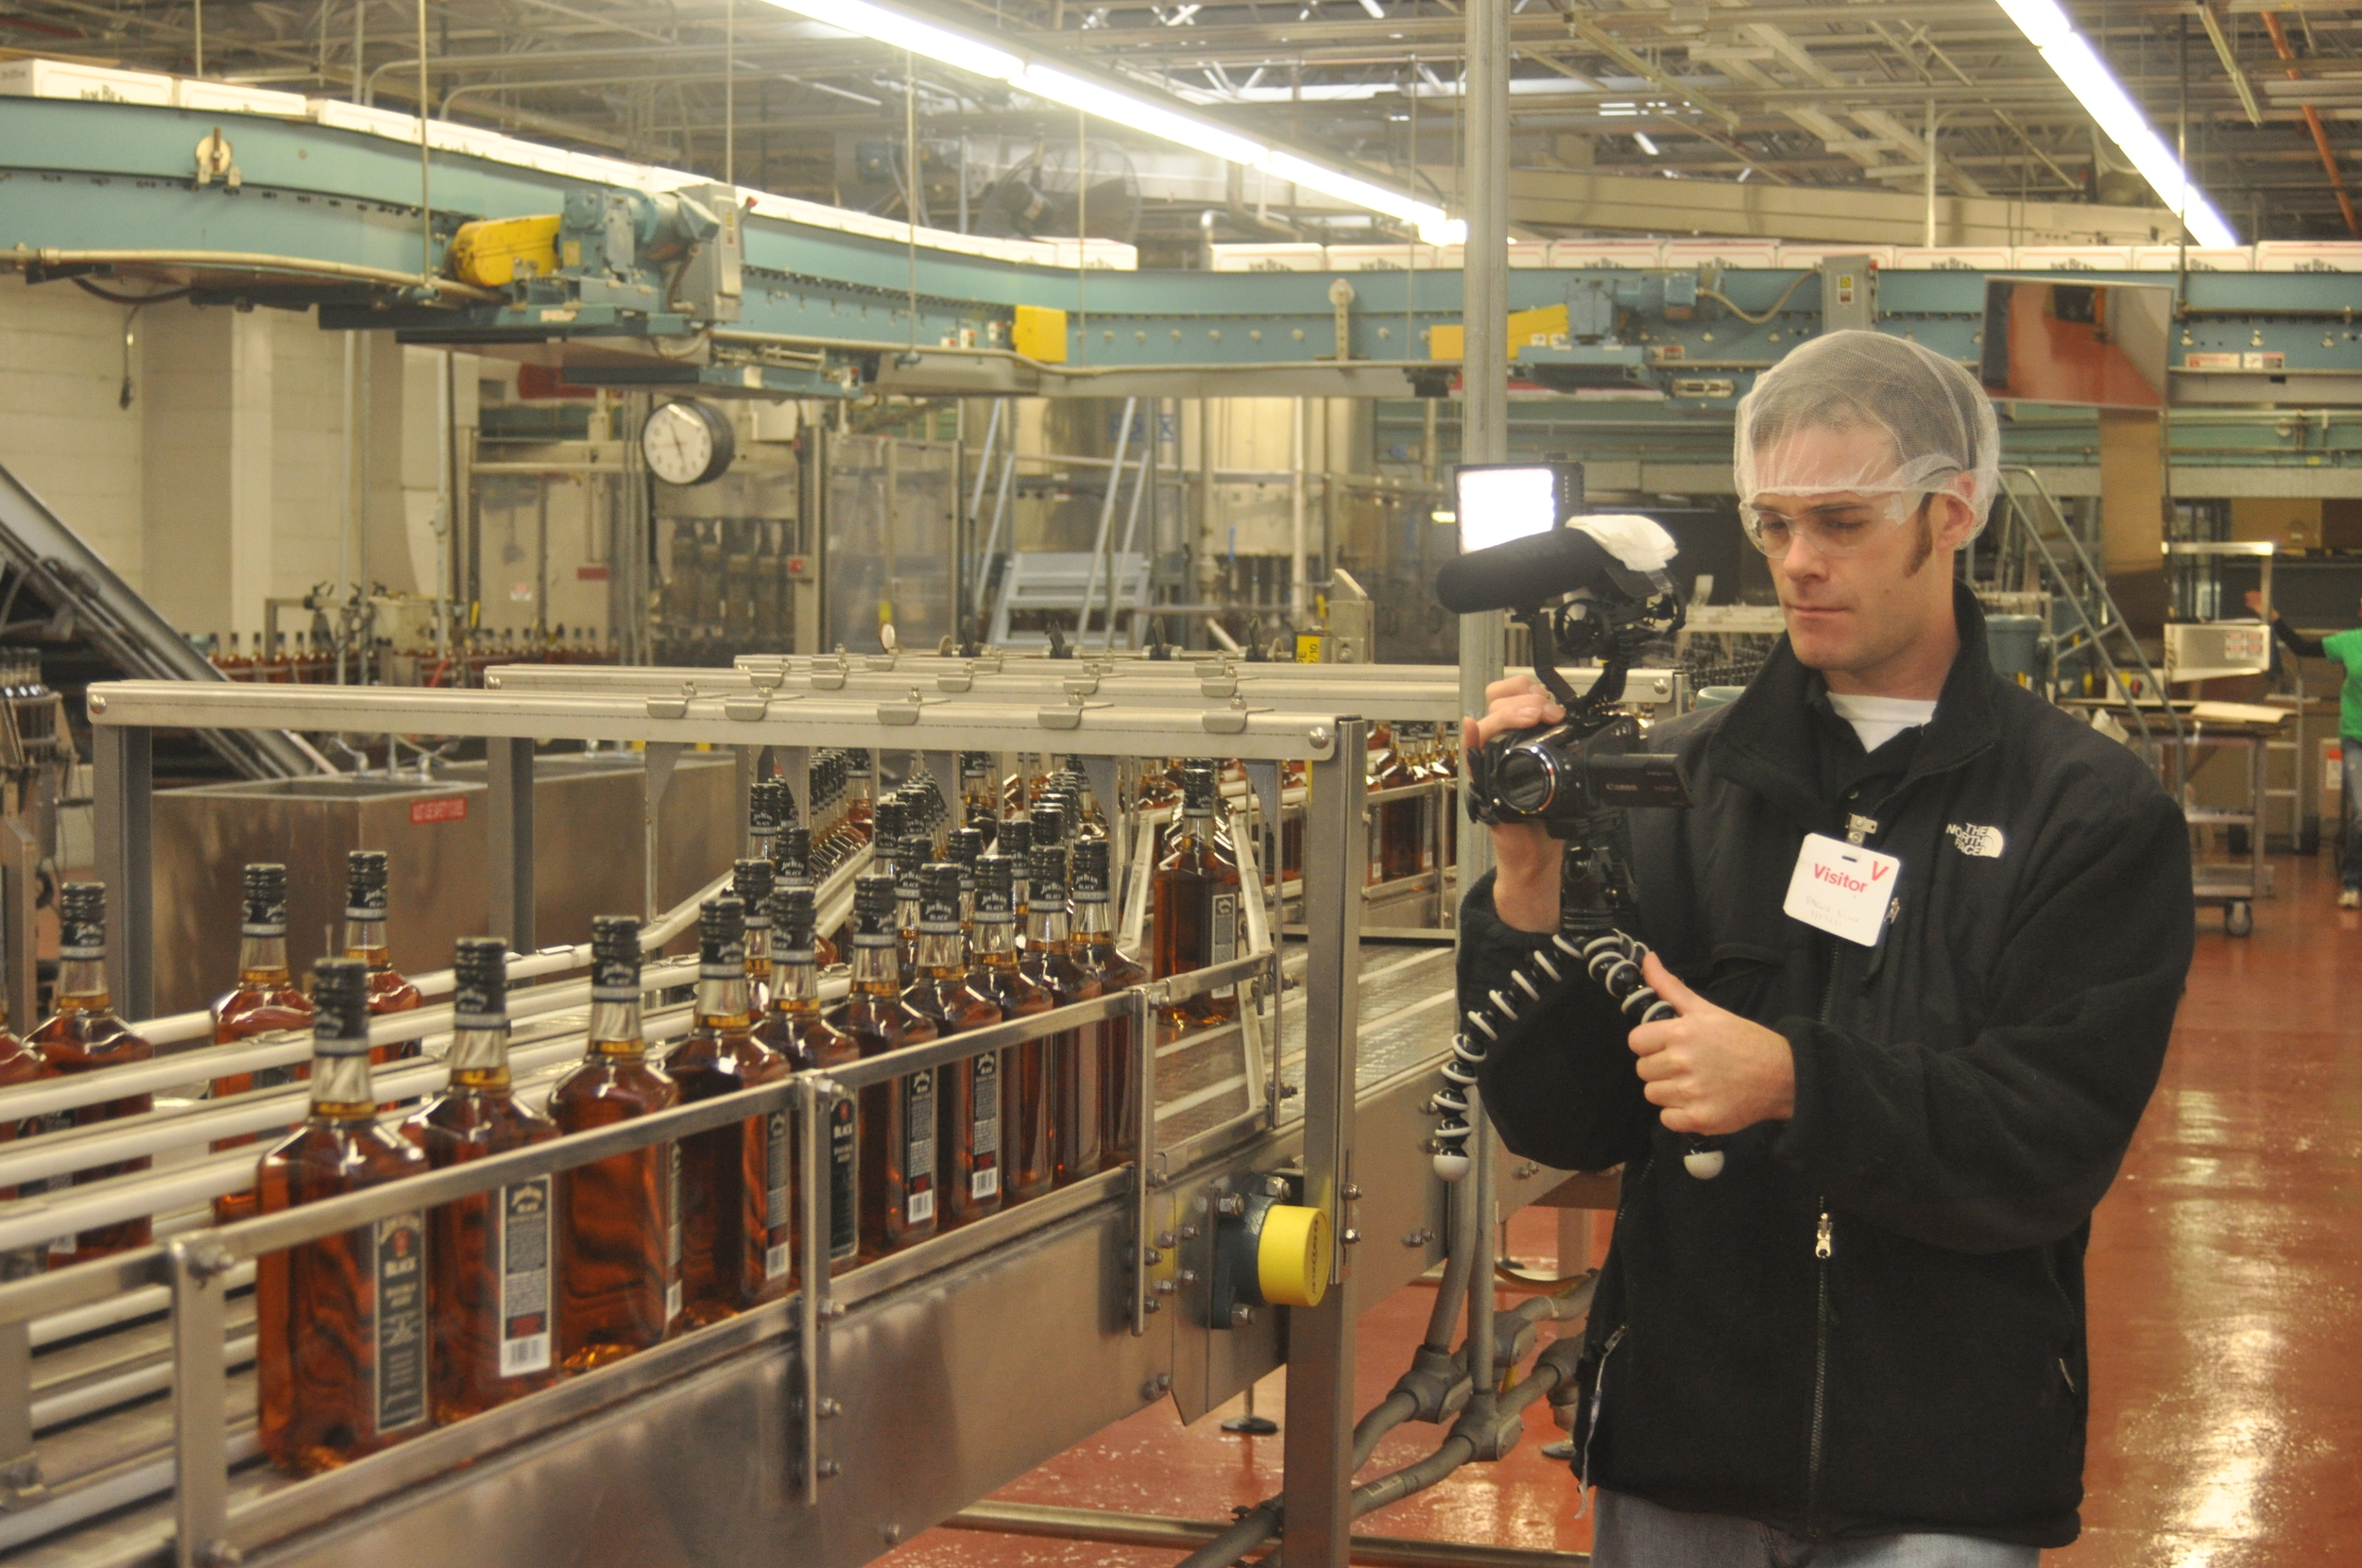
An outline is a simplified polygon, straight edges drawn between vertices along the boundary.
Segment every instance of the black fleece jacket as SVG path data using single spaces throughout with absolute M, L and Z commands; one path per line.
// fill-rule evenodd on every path
M 1961 649 L 1927 727 L 1846 767 L 1834 764 L 1823 683 L 1783 646 L 1737 703 L 1660 725 L 1653 744 L 1678 755 L 1692 805 L 1634 813 L 1644 936 L 1684 980 L 1717 1004 L 1779 1031 L 1794 1050 L 1795 1115 L 1736 1134 L 1718 1180 L 1692 1179 L 1635 1079 L 1625 1024 L 1588 981 L 1576 981 L 1491 1051 L 1479 1075 L 1487 1106 L 1511 1150 L 1569 1169 L 1626 1168 L 1612 1253 L 1590 1321 L 1583 1462 L 1592 1481 L 1673 1508 L 1746 1516 L 1804 1536 L 1847 1538 L 1926 1529 L 2049 1547 L 2077 1536 L 2088 1392 L 2081 1262 L 2093 1209 L 2111 1183 L 2158 1076 L 2194 944 L 2189 857 L 2182 815 L 2137 757 L 1994 673 L 1974 599 L 1957 598 Z M 1864 842 L 1901 858 L 1899 908 L 1875 949 L 1824 935 L 1782 912 L 1788 881 L 1806 832 L 1843 837 L 1853 815 L 1875 820 Z M 1460 966 L 1464 1007 L 1542 942 L 1497 920 L 1488 878 L 1466 899 Z

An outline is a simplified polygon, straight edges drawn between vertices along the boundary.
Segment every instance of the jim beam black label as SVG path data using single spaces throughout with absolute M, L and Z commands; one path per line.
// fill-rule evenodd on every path
M 1238 957 L 1237 926 L 1240 895 L 1233 890 L 1215 892 L 1209 899 L 1210 917 L 1208 966 L 1230 963 Z M 1236 984 L 1225 984 L 1210 993 L 1216 997 L 1228 998 L 1236 996 Z
M 666 1167 L 665 1204 L 666 1246 L 666 1287 L 664 1299 L 664 1317 L 667 1326 L 683 1311 L 683 1286 L 681 1278 L 681 1262 L 683 1254 L 683 1219 L 681 1190 L 683 1160 L 679 1143 L 674 1142 L 663 1146 Z
M 492 1251 L 498 1259 L 499 1374 L 505 1378 L 545 1372 L 552 1366 L 552 1178 L 546 1176 L 505 1186 L 498 1195 L 497 1226 Z
M 916 1226 L 933 1219 L 935 1212 L 936 1113 L 934 1103 L 934 1073 L 930 1069 L 913 1073 L 902 1080 L 905 1143 L 903 1167 L 905 1222 Z
M 981 1201 L 1000 1194 L 999 1138 L 1001 1099 L 998 1051 L 988 1051 L 969 1061 L 972 1118 L 969 1133 L 971 1160 L 968 1180 L 969 1199 Z
M 791 1122 L 790 1113 L 783 1109 L 771 1112 L 765 1120 L 765 1165 L 764 1219 L 765 1229 L 764 1276 L 767 1281 L 785 1277 L 792 1269 L 790 1207 Z
M 427 1419 L 427 1368 L 425 1234 L 422 1212 L 413 1211 L 379 1219 L 374 1225 L 375 1291 L 374 1420 L 377 1433 L 383 1435 L 421 1423 Z
M 857 1183 L 859 1142 L 858 1106 L 855 1098 L 848 1096 L 835 1101 L 829 1117 L 830 1157 L 830 1254 L 832 1261 L 853 1258 L 858 1248 Z

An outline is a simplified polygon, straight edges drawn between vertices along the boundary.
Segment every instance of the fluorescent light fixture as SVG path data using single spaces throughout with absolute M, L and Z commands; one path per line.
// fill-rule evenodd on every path
M 1023 58 L 980 39 L 866 0 L 771 0 L 781 9 L 962 71 L 1003 81 L 1028 94 L 1087 112 L 1115 125 L 1235 163 L 1267 170 L 1277 178 L 1409 224 L 1429 244 L 1446 245 L 1465 241 L 1465 221 L 1447 218 L 1443 209 L 1352 175 L 1309 161 L 1178 109 Z
M 783 7 L 812 19 L 944 64 L 997 79 L 1007 79 L 1026 66 L 1020 58 L 969 37 L 864 0 L 798 0 Z
M 1632 134 L 1635 141 L 1646 154 L 1652 157 L 1660 156 L 1660 149 L 1653 140 L 1644 132 L 1635 130 Z
M 2091 117 L 2133 164 L 2167 208 L 2177 213 L 2198 246 L 2235 247 L 2238 236 L 2193 180 L 2101 57 L 2080 32 L 2058 0 L 1998 0 L 1999 4 Z

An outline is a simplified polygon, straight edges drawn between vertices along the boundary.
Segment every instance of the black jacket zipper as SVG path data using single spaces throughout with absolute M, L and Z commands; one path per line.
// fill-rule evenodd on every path
M 1818 1504 L 1823 1452 L 1829 1332 L 1829 1261 L 1832 1253 L 1833 1220 L 1824 1195 L 1817 1198 L 1818 1216 L 1814 1245 L 1816 1295 L 1814 1381 L 1808 1449 L 1807 1489 L 1804 1519 L 1804 1534 L 1808 1539 L 1818 1539 Z M 1818 1021 L 1828 1024 L 1837 990 L 1839 955 L 1834 938 L 1823 938 L 1826 976 Z

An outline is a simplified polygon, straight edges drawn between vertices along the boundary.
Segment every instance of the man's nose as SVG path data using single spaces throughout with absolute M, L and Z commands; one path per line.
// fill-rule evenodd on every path
M 1828 558 L 1812 539 L 1808 532 L 1801 528 L 1792 531 L 1789 549 L 1778 558 L 1777 566 L 1784 574 L 1793 579 L 1804 580 L 1826 576 L 1828 569 Z

